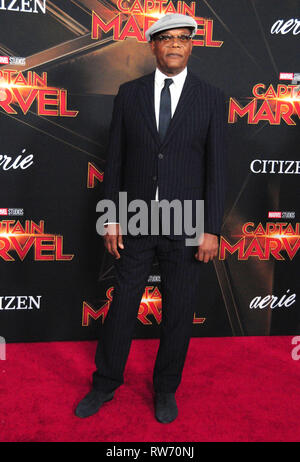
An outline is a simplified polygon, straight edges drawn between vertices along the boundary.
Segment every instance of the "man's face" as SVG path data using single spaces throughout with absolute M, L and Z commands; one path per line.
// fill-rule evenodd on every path
M 177 38 L 166 41 L 152 40 L 150 43 L 152 51 L 156 58 L 158 67 L 162 72 L 175 75 L 182 71 L 186 66 L 193 47 L 192 40 L 182 41 Z M 159 36 L 173 36 L 175 37 L 185 35 L 190 35 L 191 33 L 190 29 L 186 28 L 179 28 L 177 29 L 171 29 L 158 33 Z

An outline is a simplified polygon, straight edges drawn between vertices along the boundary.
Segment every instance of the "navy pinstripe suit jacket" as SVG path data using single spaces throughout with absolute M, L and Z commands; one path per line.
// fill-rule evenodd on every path
M 223 91 L 200 79 L 188 70 L 187 75 L 178 104 L 169 126 L 165 139 L 161 142 L 157 131 L 154 104 L 154 78 L 155 72 L 121 85 L 115 98 L 108 145 L 107 159 L 104 176 L 104 198 L 113 200 L 118 205 L 118 191 L 127 191 L 129 201 L 135 199 L 143 199 L 149 205 L 154 198 L 157 184 L 159 188 L 159 200 L 166 199 L 170 202 L 174 199 L 185 200 L 205 199 L 205 211 L 204 232 L 220 234 L 224 209 L 225 191 L 226 144 L 227 146 L 225 97 Z M 171 238 L 177 239 L 185 237 L 185 232 L 180 236 L 173 236 L 171 224 Z

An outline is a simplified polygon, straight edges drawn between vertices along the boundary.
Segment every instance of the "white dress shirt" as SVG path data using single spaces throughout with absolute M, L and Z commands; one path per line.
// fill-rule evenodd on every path
M 159 130 L 159 122 L 160 102 L 161 92 L 164 86 L 164 82 L 166 78 L 173 78 L 173 83 L 169 86 L 171 98 L 171 116 L 173 117 L 175 111 L 179 100 L 181 95 L 182 89 L 184 85 L 187 74 L 187 67 L 178 74 L 174 76 L 168 76 L 163 73 L 157 68 L 155 72 L 154 87 L 154 102 L 156 122 L 157 126 L 157 130 Z M 158 186 L 156 190 L 155 200 L 158 201 Z M 117 224 L 114 222 L 110 222 L 106 224 Z

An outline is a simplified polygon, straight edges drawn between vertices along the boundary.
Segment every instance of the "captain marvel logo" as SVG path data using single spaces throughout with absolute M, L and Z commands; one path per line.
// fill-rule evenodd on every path
M 160 290 L 156 287 L 152 286 L 146 286 L 139 308 L 137 318 L 140 323 L 144 325 L 153 325 L 153 323 L 160 324 L 162 319 L 162 302 Z M 103 325 L 110 308 L 111 303 L 113 299 L 113 293 L 114 287 L 109 287 L 106 291 L 107 300 L 99 309 L 86 302 L 83 303 L 82 318 L 82 326 L 89 326 L 91 319 L 96 320 L 100 319 Z M 193 324 L 203 324 L 207 318 L 198 317 L 195 312 L 194 315 Z
M 143 1 L 139 0 L 130 1 L 118 0 L 117 5 L 117 9 L 114 16 L 108 20 L 98 14 L 94 10 L 92 13 L 92 26 L 91 35 L 92 39 L 99 40 L 102 38 L 103 34 L 112 33 L 114 41 L 122 41 L 129 37 L 134 37 L 139 42 L 146 42 L 145 31 L 160 18 L 166 14 L 177 13 L 188 15 L 193 17 L 196 21 L 198 25 L 197 33 L 193 40 L 193 46 L 220 47 L 223 45 L 223 41 L 215 39 L 213 28 L 215 22 L 211 19 L 200 17 L 196 17 L 196 2 L 187 3 L 183 1 L 178 1 L 176 7 L 172 1 L 162 0 L 147 0 Z
M 54 261 L 72 261 L 74 254 L 65 254 L 63 248 L 63 236 L 44 232 L 45 224 L 43 220 L 38 223 L 31 220 L 26 220 L 23 224 L 19 221 L 11 220 L 2 220 L 0 223 L 0 259 L 8 262 L 12 262 L 18 260 L 23 261 L 31 256 L 34 261 L 43 261 L 47 262 Z
M 234 235 L 232 237 L 237 238 L 237 242 L 229 242 L 222 236 L 220 242 L 220 247 L 219 256 L 220 260 L 224 260 L 229 255 L 236 255 L 239 260 L 247 260 L 250 258 L 256 258 L 260 260 L 268 260 L 272 259 L 279 260 L 292 260 L 296 255 L 299 249 L 300 243 L 300 223 L 296 223 L 294 227 L 291 223 L 286 223 L 282 222 L 276 223 L 267 223 L 265 227 L 260 223 L 256 227 L 253 222 L 247 222 L 242 227 L 242 234 Z
M 68 95 L 67 90 L 48 86 L 46 71 L 39 75 L 35 72 L 31 71 L 24 73 L 11 69 L 4 69 L 0 71 L 0 109 L 9 114 L 16 114 L 21 111 L 25 116 L 29 110 L 33 110 L 39 115 L 45 116 L 66 117 L 77 117 L 78 111 L 68 109 Z
M 253 86 L 252 92 L 253 96 L 246 99 L 246 103 L 239 102 L 236 98 L 231 97 L 229 103 L 228 123 L 235 123 L 242 118 L 247 118 L 247 124 L 257 124 L 262 121 L 266 121 L 271 125 L 279 125 L 282 123 L 289 125 L 296 125 L 296 121 L 300 118 L 300 84 L 291 85 L 279 84 L 275 88 L 272 84 L 268 86 L 263 83 L 259 83 Z

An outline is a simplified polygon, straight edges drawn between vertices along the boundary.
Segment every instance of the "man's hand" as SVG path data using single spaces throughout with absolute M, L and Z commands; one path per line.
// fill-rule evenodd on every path
M 119 260 L 120 256 L 117 246 L 124 250 L 124 246 L 122 236 L 121 228 L 119 224 L 107 224 L 109 225 L 104 225 L 106 230 L 107 230 L 106 234 L 103 236 L 104 240 L 104 244 L 109 253 Z
M 195 258 L 200 261 L 202 261 L 206 263 L 211 260 L 218 255 L 218 236 L 211 234 L 207 233 L 203 233 L 203 234 L 200 238 L 200 242 L 198 246 L 198 250 L 195 255 Z

